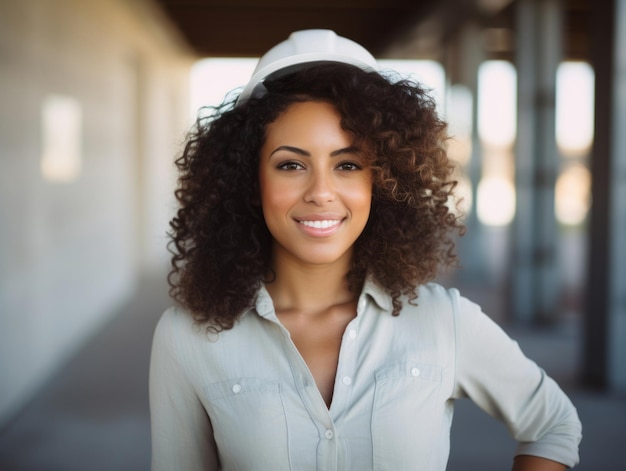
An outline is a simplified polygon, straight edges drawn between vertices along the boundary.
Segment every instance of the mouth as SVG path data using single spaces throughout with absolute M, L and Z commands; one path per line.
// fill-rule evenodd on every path
M 327 238 L 332 236 L 340 230 L 345 218 L 341 218 L 337 219 L 298 219 L 296 220 L 301 231 L 306 235 L 313 238 Z
M 341 220 L 299 220 L 298 223 L 311 228 L 318 229 L 327 229 L 332 227 L 337 226 L 341 223 Z

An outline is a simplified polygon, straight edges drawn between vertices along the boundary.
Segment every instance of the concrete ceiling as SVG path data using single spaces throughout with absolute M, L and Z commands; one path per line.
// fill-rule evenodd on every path
M 251 57 L 260 56 L 272 46 L 284 39 L 294 30 L 310 28 L 327 28 L 361 43 L 375 55 L 382 57 L 396 54 L 399 50 L 396 46 L 403 43 L 413 42 L 422 46 L 410 48 L 413 55 L 437 57 L 437 47 L 450 37 L 469 19 L 473 19 L 487 30 L 507 32 L 512 39 L 515 26 L 515 1 L 511 0 L 156 0 L 199 56 L 214 56 Z M 561 0 L 564 6 L 565 56 L 571 59 L 587 59 L 589 48 L 589 0 Z M 491 52 L 494 58 L 512 58 L 514 45 L 510 40 L 502 49 Z

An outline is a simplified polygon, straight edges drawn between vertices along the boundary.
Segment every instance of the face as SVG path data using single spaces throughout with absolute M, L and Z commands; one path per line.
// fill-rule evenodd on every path
M 262 209 L 266 223 L 274 239 L 274 262 L 277 266 L 286 261 L 309 265 L 340 264 L 348 268 L 351 259 L 353 245 L 365 227 L 370 213 L 372 194 L 372 173 L 361 151 L 355 147 L 352 136 L 340 127 L 340 114 L 332 105 L 320 102 L 294 103 L 272 123 L 267 126 L 265 142 L 261 149 L 259 173 Z

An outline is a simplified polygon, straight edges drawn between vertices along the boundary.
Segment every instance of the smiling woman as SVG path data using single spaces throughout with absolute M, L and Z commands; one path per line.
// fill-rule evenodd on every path
M 453 236 L 463 230 L 458 214 L 448 205 L 456 184 L 451 178 L 453 166 L 446 153 L 446 124 L 440 119 L 433 101 L 417 82 L 386 79 L 367 50 L 326 30 L 296 32 L 262 58 L 251 80 L 234 102 L 225 102 L 213 115 L 199 120 L 177 164 L 181 174 L 176 195 L 181 206 L 172 222 L 172 293 L 180 305 L 165 312 L 155 332 L 151 363 L 150 386 L 154 470 L 248 470 L 399 470 L 442 471 L 446 468 L 454 400 L 468 396 L 488 413 L 504 421 L 519 445 L 515 471 L 560 471 L 576 463 L 580 426 L 575 409 L 560 389 L 479 308 L 455 291 L 430 282 L 441 266 L 455 263 Z
M 285 258 L 299 264 L 342 264 L 344 273 L 349 270 L 353 245 L 365 227 L 370 213 L 372 190 L 372 179 L 369 164 L 353 145 L 353 137 L 340 126 L 341 117 L 333 106 L 324 102 L 304 102 L 291 105 L 279 118 L 267 127 L 266 139 L 261 149 L 259 170 L 261 201 L 265 220 L 274 241 L 272 262 L 276 273 L 283 272 L 276 266 L 284 263 Z

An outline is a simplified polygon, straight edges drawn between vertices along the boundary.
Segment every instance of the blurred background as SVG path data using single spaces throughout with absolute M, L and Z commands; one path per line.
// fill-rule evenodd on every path
M 0 0 L 0 466 L 1 470 L 149 470 L 148 361 L 153 327 L 167 305 L 167 225 L 175 210 L 173 161 L 202 106 L 219 103 L 227 92 L 248 82 L 258 56 L 299 28 L 329 28 L 362 44 L 380 59 L 381 66 L 423 83 L 437 100 L 440 113 L 450 124 L 449 154 L 458 163 L 459 201 L 450 201 L 464 211 L 469 232 L 459 242 L 462 268 L 439 279 L 481 304 L 568 393 L 579 410 L 584 427 L 580 470 L 626 469 L 620 449 L 626 438 L 626 0 L 90 0 Z M 502 426 L 461 401 L 453 429 L 450 470 L 507 469 L 514 449 Z

